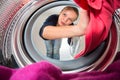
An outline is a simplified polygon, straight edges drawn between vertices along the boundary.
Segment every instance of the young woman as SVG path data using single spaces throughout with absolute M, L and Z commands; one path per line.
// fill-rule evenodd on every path
M 41 34 L 43 38 L 53 40 L 51 39 L 56 39 L 69 37 L 80 36 L 84 35 L 89 22 L 89 15 L 87 10 L 81 8 L 80 13 L 79 11 L 80 19 L 77 25 L 67 25 L 65 21 L 63 20 L 65 19 L 60 20 L 62 21 L 58 23 L 61 25 L 56 25 L 56 27 L 51 25 L 50 25 L 46 27 L 44 27 L 43 31 L 42 29 L 42 34 Z M 71 19 L 71 21 L 69 20 L 72 24 L 72 20 L 73 21 L 77 18 L 73 18 L 75 19 Z M 74 15 L 69 14 L 70 17 L 71 15 L 71 17 Z M 73 14 L 75 14 L 74 11 Z
M 69 32 L 66 30 L 64 30 L 64 26 L 67 30 L 68 27 L 72 27 L 73 25 L 73 21 L 74 23 L 75 19 L 76 21 L 79 15 L 79 12 L 77 8 L 76 7 L 68 6 L 67 6 L 63 8 L 59 15 L 57 14 L 52 15 L 48 17 L 42 26 L 40 30 L 40 35 L 44 40 L 45 38 L 45 42 L 47 50 L 47 56 L 51 58 L 58 59 L 60 58 L 59 54 L 59 50 L 61 45 L 61 38 L 66 37 L 73 37 L 68 35 Z M 66 36 L 61 36 L 64 35 Z

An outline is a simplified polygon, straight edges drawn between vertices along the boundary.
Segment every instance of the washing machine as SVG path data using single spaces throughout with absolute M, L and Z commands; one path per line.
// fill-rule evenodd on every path
M 61 68 L 61 70 L 65 73 L 71 73 L 85 71 L 90 71 L 94 70 L 101 71 L 105 70 L 113 61 L 116 55 L 120 50 L 120 11 L 119 9 L 115 11 L 113 16 L 114 20 L 115 26 L 111 26 L 107 39 L 104 41 L 97 47 L 92 51 L 88 53 L 84 56 L 79 57 L 81 58 L 75 59 L 72 57 L 73 53 L 70 46 L 66 44 L 63 44 L 63 48 L 61 50 L 61 55 L 60 60 L 52 59 L 47 57 L 46 54 L 46 49 L 44 41 L 39 35 L 39 31 L 44 20 L 50 15 L 54 13 L 54 14 L 58 14 L 61 9 L 66 6 L 73 6 L 77 8 L 79 7 L 71 0 L 0 0 L 0 64 L 4 66 L 15 68 L 19 68 L 42 60 L 46 60 L 57 66 Z M 79 52 L 84 46 L 84 37 L 77 37 L 77 43 L 75 46 L 76 52 Z M 70 55 L 66 57 L 64 56 L 66 56 L 65 54 Z

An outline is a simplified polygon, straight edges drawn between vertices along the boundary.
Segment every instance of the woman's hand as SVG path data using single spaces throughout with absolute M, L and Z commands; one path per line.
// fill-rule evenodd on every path
M 89 24 L 90 16 L 89 15 L 89 11 L 81 8 L 80 13 L 79 11 L 80 19 L 77 25 L 75 26 L 78 27 L 80 33 L 78 34 L 80 35 L 84 35 L 86 32 L 87 27 Z

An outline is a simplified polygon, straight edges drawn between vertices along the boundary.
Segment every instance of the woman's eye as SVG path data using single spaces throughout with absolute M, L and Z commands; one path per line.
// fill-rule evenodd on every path
M 66 16 L 66 14 L 62 14 L 65 16 Z

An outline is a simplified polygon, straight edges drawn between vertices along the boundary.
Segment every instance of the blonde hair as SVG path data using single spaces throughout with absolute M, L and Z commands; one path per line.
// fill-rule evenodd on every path
M 64 7 L 61 11 L 61 12 L 65 10 L 73 10 L 77 15 L 78 18 L 79 14 L 79 10 L 75 7 L 71 6 L 68 6 Z

